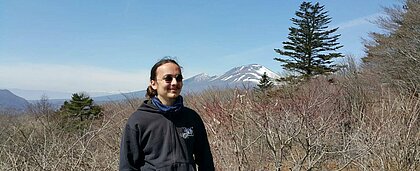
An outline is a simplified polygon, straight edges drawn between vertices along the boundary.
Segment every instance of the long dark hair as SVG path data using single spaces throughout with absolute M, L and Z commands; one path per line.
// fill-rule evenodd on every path
M 156 74 L 157 68 L 164 64 L 168 63 L 172 63 L 177 65 L 180 69 L 182 68 L 175 60 L 169 57 L 166 57 L 160 60 L 156 63 L 155 63 L 150 72 L 150 81 L 154 80 L 155 82 L 156 80 Z M 157 95 L 157 91 L 153 89 L 151 85 L 149 85 L 147 89 L 146 98 L 150 99 L 151 98 L 156 96 Z

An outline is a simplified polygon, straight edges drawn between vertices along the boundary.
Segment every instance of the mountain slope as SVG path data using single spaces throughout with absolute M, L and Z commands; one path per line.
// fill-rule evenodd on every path
M 246 65 L 238 67 L 236 67 L 230 70 L 221 76 L 211 81 L 222 81 L 232 83 L 251 82 L 257 84 L 261 78 L 265 71 L 270 78 L 278 78 L 279 76 L 275 73 L 267 68 L 261 65 L 257 64 L 249 64 L 251 65 Z
M 208 88 L 224 88 L 241 87 L 245 86 L 246 87 L 252 87 L 256 86 L 264 73 L 264 72 L 272 79 L 276 79 L 280 77 L 280 76 L 269 69 L 261 65 L 257 64 L 252 64 L 236 67 L 226 72 L 220 76 L 209 76 L 205 74 L 200 74 L 192 77 L 184 81 L 184 91 L 189 92 L 198 92 Z
M 31 101 L 35 101 L 39 100 L 44 97 L 48 98 L 49 99 L 62 99 L 71 98 L 71 97 L 74 92 L 63 92 L 44 90 L 33 90 L 13 89 L 7 89 L 10 91 L 14 94 L 21 97 L 25 98 L 27 100 Z M 113 93 L 101 92 L 88 92 L 89 96 L 93 97 L 100 96 L 113 95 Z
M 0 111 L 22 111 L 26 109 L 26 107 L 30 104 L 25 99 L 18 96 L 17 96 L 8 90 L 4 89 L 5 90 L 0 90 Z
M 92 98 L 96 103 L 100 103 L 110 101 L 117 101 L 129 99 L 134 98 L 144 98 L 146 93 L 146 91 L 144 90 L 140 91 L 137 91 L 125 93 L 116 94 L 112 95 L 104 96 L 92 97 Z
M 279 78 L 280 76 L 269 69 L 261 65 L 257 64 L 252 64 L 236 67 L 226 72 L 220 76 L 210 76 L 204 73 L 199 74 L 184 80 L 183 83 L 184 83 L 182 93 L 196 92 L 200 92 L 206 89 L 211 88 L 222 88 L 245 87 L 252 87 L 256 86 L 264 73 L 265 71 L 269 77 L 273 79 Z M 112 95 L 92 97 L 94 101 L 98 103 L 110 101 L 115 101 L 124 100 L 128 98 L 144 98 L 147 91 L 143 90 L 141 91 L 137 91 L 126 93 L 121 93 Z M 63 99 L 59 102 L 64 101 Z

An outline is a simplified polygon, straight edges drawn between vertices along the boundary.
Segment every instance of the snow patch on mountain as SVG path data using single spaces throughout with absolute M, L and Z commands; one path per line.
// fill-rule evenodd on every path
M 207 75 L 209 74 L 207 74 L 203 73 L 196 75 L 184 81 L 194 81 L 198 82 L 207 81 L 213 78 L 214 77 Z
M 222 88 L 233 87 L 242 87 L 245 85 L 256 86 L 259 82 L 263 74 L 265 73 L 273 80 L 281 77 L 269 69 L 261 65 L 257 64 L 251 64 L 249 65 L 240 66 L 232 69 L 220 76 L 210 76 L 206 74 L 202 73 L 185 80 L 184 81 L 184 86 L 183 91 L 201 91 L 210 87 L 218 87 Z
M 269 69 L 261 65 L 257 64 L 249 64 L 251 65 L 239 66 L 241 67 L 236 67 L 223 74 L 222 76 L 218 77 L 211 81 L 217 81 L 217 80 L 221 81 L 236 82 L 251 82 L 258 83 L 264 73 L 266 73 L 270 78 L 275 79 L 279 78 L 280 76 Z
M 207 80 L 211 77 L 210 76 L 204 73 L 200 74 L 192 78 L 196 81 L 200 81 Z

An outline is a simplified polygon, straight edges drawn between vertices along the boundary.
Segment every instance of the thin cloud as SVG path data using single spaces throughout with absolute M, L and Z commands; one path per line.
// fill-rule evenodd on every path
M 348 21 L 344 22 L 330 28 L 334 28 L 339 27 L 341 31 L 342 30 L 347 29 L 355 27 L 359 27 L 360 26 L 372 24 L 371 22 L 373 21 L 380 16 L 381 16 L 381 13 L 376 13 L 371 15 L 358 18 Z
M 78 92 L 82 91 L 91 92 L 124 92 L 128 91 L 141 90 L 147 88 L 147 71 L 125 72 L 90 66 L 73 66 L 50 64 L 31 64 L 23 63 L 25 64 L 10 65 L 0 64 L 0 79 L 2 88 L 15 88 L 31 90 L 44 90 L 59 91 Z
M 267 52 L 273 53 L 272 57 L 277 57 L 276 55 L 278 54 L 274 53 L 274 48 L 279 48 L 283 47 L 282 43 L 280 43 L 287 40 L 283 40 L 280 42 L 275 42 L 254 48 L 246 51 L 233 54 L 225 56 L 221 59 L 225 60 L 228 59 L 232 60 L 235 59 L 254 58 L 261 57 L 261 54 L 269 55 L 268 54 Z M 339 30 L 350 29 L 356 27 L 358 27 L 372 24 L 373 25 L 371 22 L 375 20 L 377 18 L 382 15 L 381 13 L 378 13 L 374 14 L 358 18 L 338 24 L 334 26 L 333 26 L 329 28 L 334 28 L 339 27 Z
M 282 43 L 280 43 L 286 40 L 282 40 L 281 42 L 275 42 L 261 46 L 245 51 L 225 56 L 222 58 L 223 60 L 230 59 L 235 59 L 253 56 L 258 56 L 259 54 L 263 54 L 267 51 L 274 52 L 273 48 L 274 49 L 277 48 L 282 47 Z M 348 29 L 372 24 L 371 22 L 375 20 L 377 18 L 382 15 L 381 13 L 378 13 L 374 14 L 358 18 L 335 25 L 329 28 L 334 28 L 339 27 L 340 30 Z
M 256 59 L 264 57 L 268 57 L 268 59 L 273 58 L 275 55 L 274 49 L 278 48 L 283 44 L 280 42 L 273 42 L 273 43 L 260 46 L 244 51 L 224 56 L 218 60 L 220 60 L 220 62 L 228 60 L 233 61 L 238 60 L 236 59 L 245 60 L 249 60 Z M 269 54 L 273 54 L 274 55 L 265 56 L 261 56 L 263 55 L 267 55 Z

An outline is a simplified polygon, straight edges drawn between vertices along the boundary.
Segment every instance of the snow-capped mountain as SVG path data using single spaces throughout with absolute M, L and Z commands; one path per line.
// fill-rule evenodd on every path
M 216 81 L 216 80 L 225 82 L 234 83 L 251 82 L 257 84 L 259 83 L 259 81 L 264 73 L 265 73 L 271 78 L 279 78 L 279 75 L 275 73 L 267 68 L 261 65 L 257 64 L 250 64 L 252 65 L 247 65 L 233 68 L 221 76 L 211 81 Z
M 276 79 L 280 77 L 280 76 L 269 69 L 261 65 L 257 64 L 249 64 L 251 65 L 246 65 L 234 68 L 228 71 L 220 76 L 210 76 L 206 74 L 199 74 L 188 79 L 184 80 L 184 86 L 183 91 L 189 92 L 190 91 L 194 92 L 201 91 L 208 88 L 218 88 L 241 87 L 245 86 L 252 87 L 258 84 L 263 74 L 265 73 L 272 79 Z
M 184 82 L 182 93 L 195 92 L 199 92 L 209 88 L 220 88 L 218 89 L 237 87 L 241 88 L 246 87 L 252 87 L 256 86 L 264 73 L 265 72 L 271 79 L 275 79 L 281 77 L 269 69 L 261 65 L 257 64 L 251 64 L 233 68 L 226 72 L 220 76 L 211 76 L 207 74 L 203 73 L 194 76 L 183 80 L 183 84 Z M 119 93 L 111 95 L 99 96 L 92 96 L 95 102 L 99 103 L 103 102 L 112 101 L 124 100 L 128 98 L 144 98 L 147 91 L 143 90 L 141 91 L 137 91 L 125 93 Z M 65 99 L 50 99 L 58 104 L 62 104 Z
M 251 87 L 256 86 L 264 73 L 265 72 L 271 79 L 275 79 L 281 77 L 269 69 L 261 65 L 255 64 L 251 64 L 233 68 L 220 76 L 211 76 L 207 74 L 203 73 L 194 76 L 184 80 L 183 83 L 184 83 L 182 93 L 195 92 L 199 92 L 209 88 L 223 88 L 242 87 L 246 86 Z M 110 101 L 117 100 L 123 100 L 127 98 L 131 98 L 136 97 L 143 98 L 147 92 L 144 90 L 142 91 L 138 91 L 120 94 L 110 95 L 112 96 L 106 96 L 94 97 L 93 99 L 98 102 Z
M 209 76 L 208 74 L 202 73 L 200 74 L 199 74 L 185 80 L 184 79 L 184 84 L 189 84 L 203 82 L 208 82 L 208 81 L 216 78 L 218 76 Z

